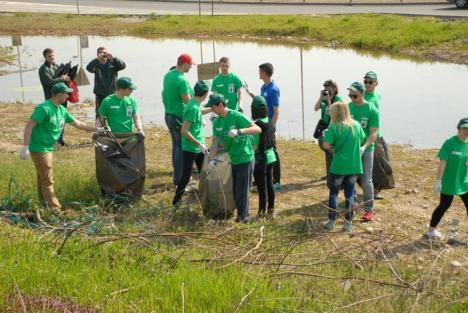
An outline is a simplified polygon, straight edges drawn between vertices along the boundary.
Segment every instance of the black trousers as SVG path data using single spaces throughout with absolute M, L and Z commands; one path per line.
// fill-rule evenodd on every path
M 60 135 L 60 136 L 57 141 L 58 144 L 62 145 L 66 144 L 64 142 L 64 136 L 65 124 L 64 126 Z M 65 101 L 65 103 L 60 104 L 65 107 L 66 109 L 68 105 L 68 101 Z
M 276 143 L 276 128 L 275 131 L 274 145 L 273 149 L 275 154 L 276 160 L 275 164 L 274 162 L 273 165 L 273 183 L 281 183 L 281 169 L 280 158 L 277 150 Z
M 430 227 L 436 227 L 439 223 L 445 213 L 451 205 L 454 197 L 453 195 L 446 195 L 441 193 L 440 196 L 440 203 L 438 207 L 434 210 L 430 223 Z M 464 193 L 466 194 L 460 195 L 460 196 L 466 208 L 468 215 L 468 193 Z
M 254 177 L 256 184 L 259 197 L 259 212 L 265 213 L 267 206 L 267 195 L 268 197 L 268 213 L 273 213 L 274 209 L 275 196 L 275 192 L 273 186 L 273 179 L 272 175 L 274 163 L 267 165 L 265 161 L 263 160 L 255 164 L 254 171 Z
M 197 167 L 199 173 L 200 172 L 203 164 L 204 158 L 204 154 L 200 152 L 199 154 L 193 152 L 183 151 L 183 167 L 182 176 L 177 187 L 175 195 L 173 199 L 173 204 L 176 204 L 180 199 L 184 193 L 186 187 L 190 180 L 192 172 L 193 165 L 194 161 Z
M 95 108 L 96 118 L 98 117 L 98 113 L 99 107 L 102 102 L 107 96 L 98 95 L 94 95 L 96 96 L 95 99 Z

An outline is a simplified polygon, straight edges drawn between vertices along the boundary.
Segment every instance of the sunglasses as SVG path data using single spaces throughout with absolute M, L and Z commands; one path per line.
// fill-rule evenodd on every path
M 374 81 L 370 80 L 364 80 L 364 84 L 369 85 L 375 84 L 374 83 Z
M 353 99 L 357 99 L 358 97 L 358 95 L 354 94 L 348 94 L 349 97 Z

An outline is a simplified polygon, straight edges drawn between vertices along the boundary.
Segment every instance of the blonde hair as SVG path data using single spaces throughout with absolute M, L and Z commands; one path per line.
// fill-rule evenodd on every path
M 345 128 L 350 128 L 351 132 L 354 133 L 354 127 L 353 129 L 354 122 L 351 116 L 349 108 L 347 103 L 343 101 L 339 101 L 332 104 L 330 109 L 331 123 L 335 125 L 338 130 L 341 134 Z

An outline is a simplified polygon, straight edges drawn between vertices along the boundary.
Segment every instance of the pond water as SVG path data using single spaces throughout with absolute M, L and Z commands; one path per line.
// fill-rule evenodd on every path
M 456 123 L 462 117 L 468 116 L 468 67 L 463 65 L 395 59 L 390 56 L 375 56 L 348 49 L 334 49 L 321 47 L 301 48 L 288 45 L 225 41 L 164 39 L 145 39 L 133 37 L 110 37 L 88 36 L 89 48 L 80 48 L 80 41 L 78 36 L 58 37 L 29 36 L 21 38 L 22 45 L 13 49 L 14 54 L 19 52 L 21 63 L 21 74 L 18 64 L 1 68 L 11 72 L 0 77 L 0 101 L 24 100 L 39 103 L 44 99 L 37 71 L 38 67 L 43 63 L 42 50 L 47 47 L 55 48 L 57 63 L 73 60 L 73 64 L 86 64 L 94 58 L 97 46 L 105 46 L 107 50 L 127 63 L 127 67 L 120 75 L 131 76 L 139 87 L 134 94 L 141 107 L 144 122 L 164 125 L 164 112 L 161 96 L 163 76 L 176 61 L 178 54 L 185 52 L 191 54 L 197 63 L 213 62 L 223 56 L 231 57 L 231 70 L 248 82 L 251 91 L 258 92 L 262 83 L 258 78 L 258 64 L 271 61 L 275 68 L 274 78 L 281 90 L 281 110 L 278 128 L 279 136 L 286 138 L 311 139 L 319 114 L 313 110 L 324 80 L 331 78 L 338 82 L 341 96 L 348 100 L 346 88 L 354 81 L 362 81 L 363 74 L 371 69 L 379 74 L 379 90 L 382 96 L 381 113 L 382 130 L 388 142 L 413 145 L 417 147 L 439 147 L 443 140 L 456 132 Z M 80 87 L 81 99 L 95 99 L 92 93 L 93 75 L 87 72 L 90 85 Z M 12 46 L 12 37 L 0 36 L 0 46 Z M 194 67 L 187 76 L 192 85 L 197 81 L 197 72 Z M 244 94 L 244 108 L 250 103 L 250 97 Z M 301 92 L 301 81 L 303 85 L 303 98 Z

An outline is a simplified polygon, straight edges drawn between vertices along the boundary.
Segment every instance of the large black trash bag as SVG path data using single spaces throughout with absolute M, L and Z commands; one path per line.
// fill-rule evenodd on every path
M 391 189 L 395 188 L 395 184 L 393 174 L 393 172 L 390 161 L 390 157 L 387 150 L 384 147 L 380 138 L 378 138 L 375 142 L 374 158 L 373 169 L 373 182 L 375 190 Z
M 138 135 L 133 133 L 112 133 L 113 137 L 108 134 L 99 135 L 95 136 L 96 176 L 102 193 L 117 200 L 134 200 L 140 198 L 143 191 L 145 179 L 145 156 L 144 139 Z

